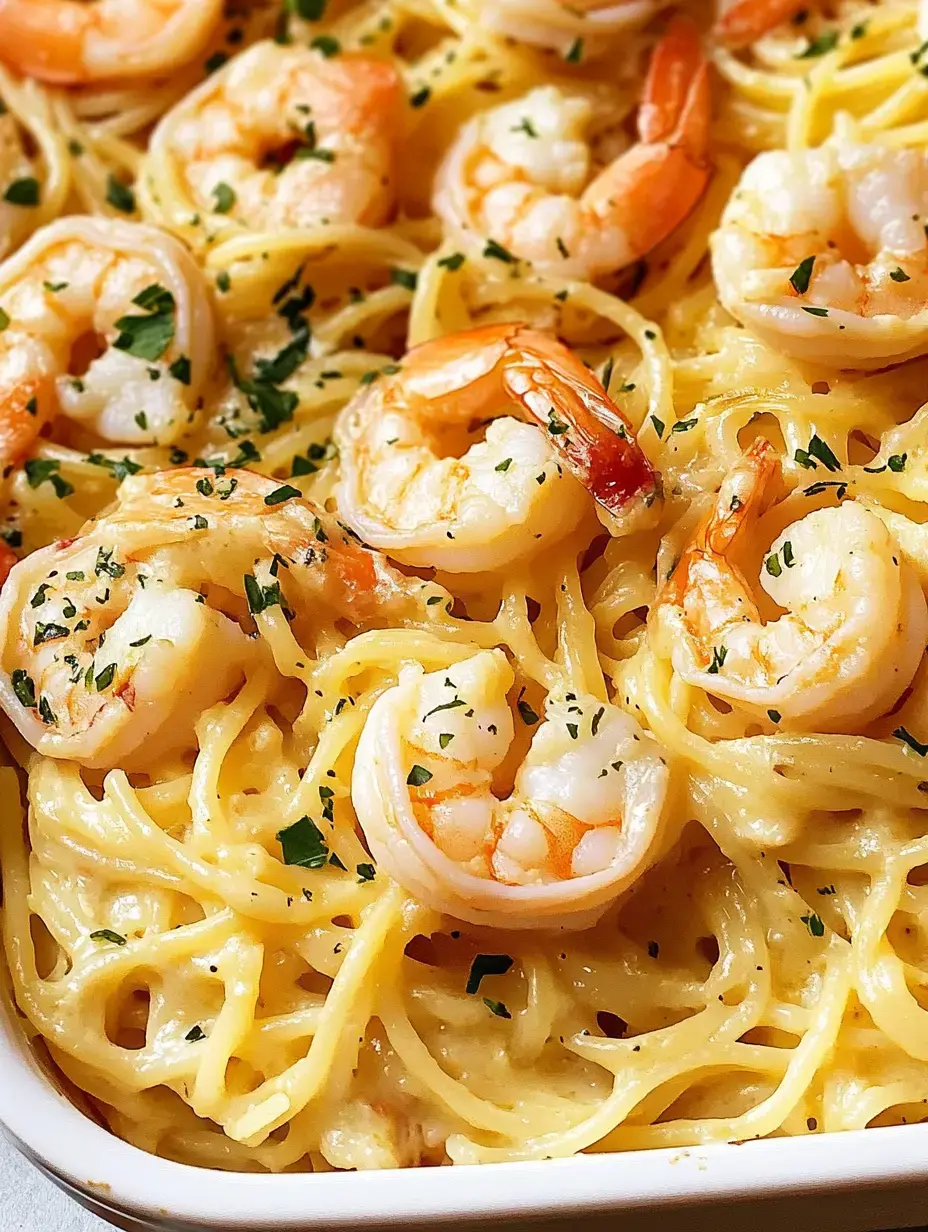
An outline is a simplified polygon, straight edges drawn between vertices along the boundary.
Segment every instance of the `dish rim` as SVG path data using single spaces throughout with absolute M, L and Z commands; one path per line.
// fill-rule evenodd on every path
M 621 1211 L 659 1204 L 685 1205 L 898 1185 L 928 1180 L 928 1123 L 683 1148 L 661 1148 L 635 1152 L 633 1168 L 628 1154 L 605 1153 L 554 1160 L 438 1168 L 275 1175 L 215 1171 L 162 1159 L 132 1146 L 91 1120 L 57 1089 L 41 1067 L 4 996 L 0 1042 L 0 1120 L 17 1147 L 51 1175 L 104 1208 L 154 1221 L 183 1221 L 197 1227 L 236 1232 L 268 1227 L 288 1232 L 312 1227 L 354 1228 L 375 1213 L 380 1227 Z

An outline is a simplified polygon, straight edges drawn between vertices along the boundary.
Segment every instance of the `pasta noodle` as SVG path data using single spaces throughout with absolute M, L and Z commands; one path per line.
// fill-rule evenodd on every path
M 216 328 L 215 367 L 174 399 L 170 440 L 134 401 L 109 437 L 76 412 L 45 416 L 27 450 L 3 471 L 3 541 L 22 561 L 4 587 L 2 812 L 3 942 L 22 1027 L 114 1133 L 147 1151 L 202 1167 L 277 1172 L 523 1160 L 841 1130 L 924 1119 L 928 1102 L 927 669 L 860 724 L 783 722 L 777 708 L 739 705 L 714 659 L 719 692 L 684 678 L 678 643 L 657 637 L 657 607 L 722 485 L 762 437 L 780 457 L 785 500 L 764 516 L 747 572 L 760 573 L 784 524 L 850 501 L 890 533 L 913 576 L 928 580 L 923 392 L 928 354 L 870 372 L 793 359 L 754 336 L 721 307 L 707 252 L 747 162 L 762 151 L 806 152 L 830 138 L 922 153 L 928 145 L 928 60 L 913 0 L 844 0 L 816 6 L 737 50 L 713 37 L 710 7 L 692 4 L 712 60 L 711 176 L 692 212 L 637 259 L 592 281 L 520 258 L 496 235 L 453 231 L 432 208 L 432 180 L 460 129 L 474 116 L 552 84 L 587 107 L 595 169 L 629 147 L 649 54 L 663 26 L 654 6 L 423 0 L 228 3 L 203 53 L 126 81 L 46 82 L 0 68 L 0 230 L 6 255 L 54 220 L 81 213 L 161 228 L 190 251 L 189 299 L 203 305 L 189 350 Z M 457 920 L 392 878 L 365 841 L 354 758 L 370 715 L 408 681 L 458 673 L 485 653 L 505 656 L 516 737 L 493 773 L 497 797 L 508 797 L 548 698 L 585 696 L 659 748 L 668 780 L 650 855 L 621 894 L 580 931 Z M 634 526 L 585 504 L 576 524 L 497 568 L 396 567 L 366 553 L 334 518 L 350 520 L 338 447 L 345 405 L 403 375 L 406 350 L 459 331 L 520 321 L 561 338 L 604 383 L 664 491 Z M 203 702 L 138 735 L 127 756 L 53 754 L 48 717 L 17 719 L 12 631 L 38 619 L 60 582 L 34 587 L 41 561 L 72 561 L 64 601 L 77 609 L 82 543 L 102 552 L 93 581 L 143 604 L 175 576 L 234 623 L 237 638 L 182 662 L 170 691 Z M 325 103 L 297 103 L 301 128 L 243 146 L 217 101 L 240 56 L 298 67 L 270 72 L 268 89 L 298 93 L 304 57 L 336 74 L 370 56 L 378 66 L 375 114 L 326 126 Z M 151 329 L 160 309 L 138 267 L 155 249 L 126 246 L 125 270 L 87 321 L 62 293 L 52 381 L 93 390 L 106 332 Z M 294 601 L 296 563 L 271 535 L 269 507 L 285 527 L 288 488 L 329 519 L 323 564 L 337 573 Z M 308 206 L 319 164 L 333 172 L 355 157 L 357 176 L 331 218 Z M 146 361 L 158 397 L 191 385 L 171 333 Z M 103 637 L 66 688 L 105 695 Z M 194 177 L 192 130 L 228 143 Z M 0 270 L 1 348 L 22 327 Z M 157 534 L 132 540 L 144 500 L 157 502 Z M 371 603 L 350 576 L 381 561 Z M 217 508 L 200 547 L 183 547 L 178 518 L 201 531 Z M 259 518 L 235 513 L 253 471 Z M 63 276 L 54 256 L 33 277 L 37 287 Z M 242 560 L 253 590 L 239 596 L 229 578 Z M 35 185 L 35 205 L 15 204 L 21 184 Z

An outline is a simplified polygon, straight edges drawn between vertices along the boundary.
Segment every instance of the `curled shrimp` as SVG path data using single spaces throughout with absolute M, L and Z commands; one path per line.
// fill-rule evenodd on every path
M 478 115 L 464 126 L 437 174 L 435 210 L 454 231 L 490 236 L 518 257 L 565 277 L 594 278 L 631 264 L 666 238 L 688 215 L 709 183 L 708 140 L 710 101 L 707 71 L 696 26 L 686 17 L 675 17 L 652 55 L 638 116 L 639 140 L 589 181 L 590 150 L 584 135 L 592 114 L 590 102 L 553 86 L 540 87 L 521 98 Z
M 400 82 L 395 68 L 380 59 L 348 54 L 329 59 L 304 47 L 262 42 L 242 53 L 186 97 L 161 120 L 152 137 L 143 177 L 143 206 L 152 220 L 190 231 L 192 217 L 199 216 L 211 231 L 235 223 L 250 229 L 309 226 L 324 221 L 378 226 L 392 209 L 395 147 L 400 135 Z
M 204 280 L 189 254 L 176 240 L 151 227 L 123 221 L 76 216 L 64 218 L 40 230 L 0 268 L 0 306 L 7 324 L 0 335 L 0 463 L 7 465 L 21 458 L 34 444 L 43 426 L 60 414 L 80 424 L 104 440 L 129 444 L 170 443 L 188 428 L 212 355 L 214 325 Z
M 228 695 L 257 651 L 247 632 L 252 612 L 282 606 L 304 632 L 319 608 L 357 624 L 392 618 L 405 584 L 377 555 L 358 545 L 333 516 L 271 480 L 242 470 L 219 476 L 211 469 L 187 468 L 125 479 L 113 510 L 86 525 L 78 537 L 41 548 L 12 568 L 0 595 L 0 705 L 29 743 L 41 753 L 98 768 L 134 765 L 190 744 L 195 723 L 203 709 Z
M 711 243 L 713 269 L 719 296 L 726 309 L 767 344 L 797 358 L 845 368 L 874 368 L 928 352 L 928 152 L 840 142 L 813 149 L 763 152 L 749 164 L 729 201 Z
M 733 48 L 742 48 L 755 42 L 767 33 L 794 17 L 807 7 L 808 0 L 724 0 L 715 29 L 716 34 L 722 42 Z
M 24 75 L 60 84 L 81 84 L 110 79 L 148 77 L 166 73 L 190 61 L 204 49 L 222 14 L 222 0 L 99 0 L 89 4 L 79 0 L 0 0 L 0 57 Z
M 354 763 L 352 801 L 376 862 L 423 903 L 463 920 L 494 927 L 574 929 L 589 925 L 653 862 L 661 839 L 669 772 L 657 743 L 625 712 L 592 697 L 561 690 L 549 696 L 544 717 L 516 774 L 512 793 L 504 801 L 494 794 L 494 781 L 514 737 L 513 715 L 507 698 L 514 676 L 503 652 L 486 650 L 448 669 L 426 674 L 416 667 L 403 670 L 399 683 L 376 700 L 362 733 Z
M 660 8 L 659 0 L 578 0 L 567 5 L 558 0 L 491 0 L 481 6 L 480 19 L 502 35 L 567 55 L 578 39 L 582 39 L 585 53 L 595 50 L 599 45 L 646 23 Z
M 759 439 L 725 477 L 712 511 L 683 552 L 651 615 L 652 632 L 682 679 L 784 729 L 853 732 L 890 709 L 912 681 L 928 638 L 928 606 L 915 574 L 882 521 L 854 499 L 813 511 L 787 525 L 767 548 L 759 521 L 782 494 L 781 461 L 769 442 Z M 745 576 L 746 561 L 765 553 L 758 593 Z M 774 603 L 769 619 L 761 616 L 760 599 L 769 611 Z
M 590 496 L 623 527 L 639 523 L 658 495 L 658 480 L 634 438 L 633 431 L 596 378 L 567 348 L 551 337 L 518 323 L 486 325 L 423 344 L 406 355 L 400 372 L 361 391 L 336 420 L 335 437 L 343 470 L 337 497 L 342 516 L 364 541 L 407 563 L 470 572 L 501 566 L 541 549 L 572 530 L 591 507 Z M 484 440 L 470 444 L 489 419 Z

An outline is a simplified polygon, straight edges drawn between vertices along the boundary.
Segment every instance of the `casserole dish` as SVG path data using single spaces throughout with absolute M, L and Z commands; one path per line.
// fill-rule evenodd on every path
M 0 1123 L 17 1148 L 49 1177 L 89 1210 L 127 1232 L 319 1232 L 362 1227 L 478 1229 L 500 1224 L 566 1229 L 614 1228 L 621 1221 L 641 1232 L 682 1227 L 689 1232 L 782 1228 L 787 1220 L 818 1232 L 856 1232 L 919 1225 L 928 1219 L 928 1126 L 916 1125 L 691 1149 L 591 1155 L 554 1161 L 464 1167 L 269 1176 L 209 1171 L 153 1157 L 113 1136 L 73 1104 L 52 1067 L 32 1051 L 5 996 L 0 1019 Z

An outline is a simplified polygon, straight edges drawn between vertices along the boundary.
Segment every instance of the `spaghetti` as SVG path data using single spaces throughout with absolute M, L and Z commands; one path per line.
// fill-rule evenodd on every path
M 435 176 L 465 125 L 549 85 L 583 104 L 587 179 L 627 154 L 651 52 L 665 27 L 650 3 L 564 6 L 418 0 L 268 3 L 231 4 L 169 61 L 132 76 L 50 81 L 2 69 L 2 230 L 10 261 L 0 269 L 0 303 L 16 356 L 41 352 L 55 321 L 79 322 L 62 343 L 25 456 L 7 453 L 2 495 L 7 566 L 0 659 L 9 765 L 0 772 L 4 950 L 23 1029 L 113 1132 L 146 1150 L 203 1167 L 276 1172 L 518 1160 L 830 1131 L 922 1119 L 928 1104 L 927 674 L 919 652 L 888 701 L 793 723 L 785 705 L 741 705 L 727 646 L 690 673 L 685 574 L 712 518 L 739 512 L 738 466 L 768 448 L 778 456 L 784 497 L 762 513 L 738 567 L 741 580 L 786 569 L 783 527 L 857 519 L 899 549 L 913 612 L 928 577 L 923 392 L 928 358 L 865 373 L 787 357 L 737 324 L 719 304 L 708 244 L 747 162 L 761 150 L 803 151 L 829 138 L 924 152 L 928 94 L 917 6 L 907 0 L 826 4 L 734 50 L 711 33 L 715 15 L 694 5 L 714 67 L 709 181 L 689 215 L 630 265 L 588 282 L 554 262 L 535 267 L 489 232 L 446 226 L 431 205 Z M 656 482 L 637 521 L 601 509 L 570 471 L 572 521 L 538 547 L 526 536 L 505 557 L 410 554 L 399 565 L 357 543 L 342 450 L 352 442 L 347 407 L 407 387 L 406 350 L 462 330 L 517 323 L 557 336 L 588 364 L 577 381 L 640 456 Z M 507 887 L 487 918 L 464 896 L 445 914 L 448 867 L 473 855 L 432 857 L 444 823 L 424 790 L 465 735 L 465 679 L 511 721 L 502 747 L 473 753 L 490 809 L 560 807 L 543 792 L 610 782 L 608 764 L 558 761 L 584 722 L 584 757 L 608 730 L 618 786 L 597 788 L 557 887 L 598 875 L 600 803 L 631 814 L 636 764 L 649 791 L 636 831 L 607 816 L 628 867 L 575 918 L 504 915 L 539 887 L 524 870 L 490 863 L 469 880 Z M 50 224 L 85 239 L 99 224 L 54 222 L 76 212 L 111 218 L 131 275 L 95 317 L 80 317 L 84 255 L 41 266 Z M 187 421 L 163 433 L 138 404 L 123 435 L 68 409 L 97 390 L 114 358 L 161 391 L 173 380 Z M 285 90 L 280 66 L 309 63 L 333 80 L 364 56 L 386 92 L 364 131 L 313 115 L 332 101 Z M 267 129 L 243 134 L 217 101 L 245 58 L 266 65 L 280 105 Z M 479 420 L 429 428 L 428 475 L 473 473 L 498 438 Z M 547 439 L 537 472 L 520 472 L 514 447 L 485 467 L 492 483 L 560 476 L 561 457 Z M 428 885 L 416 888 L 389 820 L 402 812 L 407 841 L 430 832 Z M 331 210 L 321 202 L 343 152 L 358 176 Z M 651 611 L 679 588 L 682 617 L 669 638 Z M 432 692 L 448 720 L 430 736 L 418 704 Z M 157 251 L 149 227 L 161 228 L 165 277 L 138 274 Z M 561 723 L 552 780 L 538 737 Z M 784 609 L 750 586 L 764 629 Z

